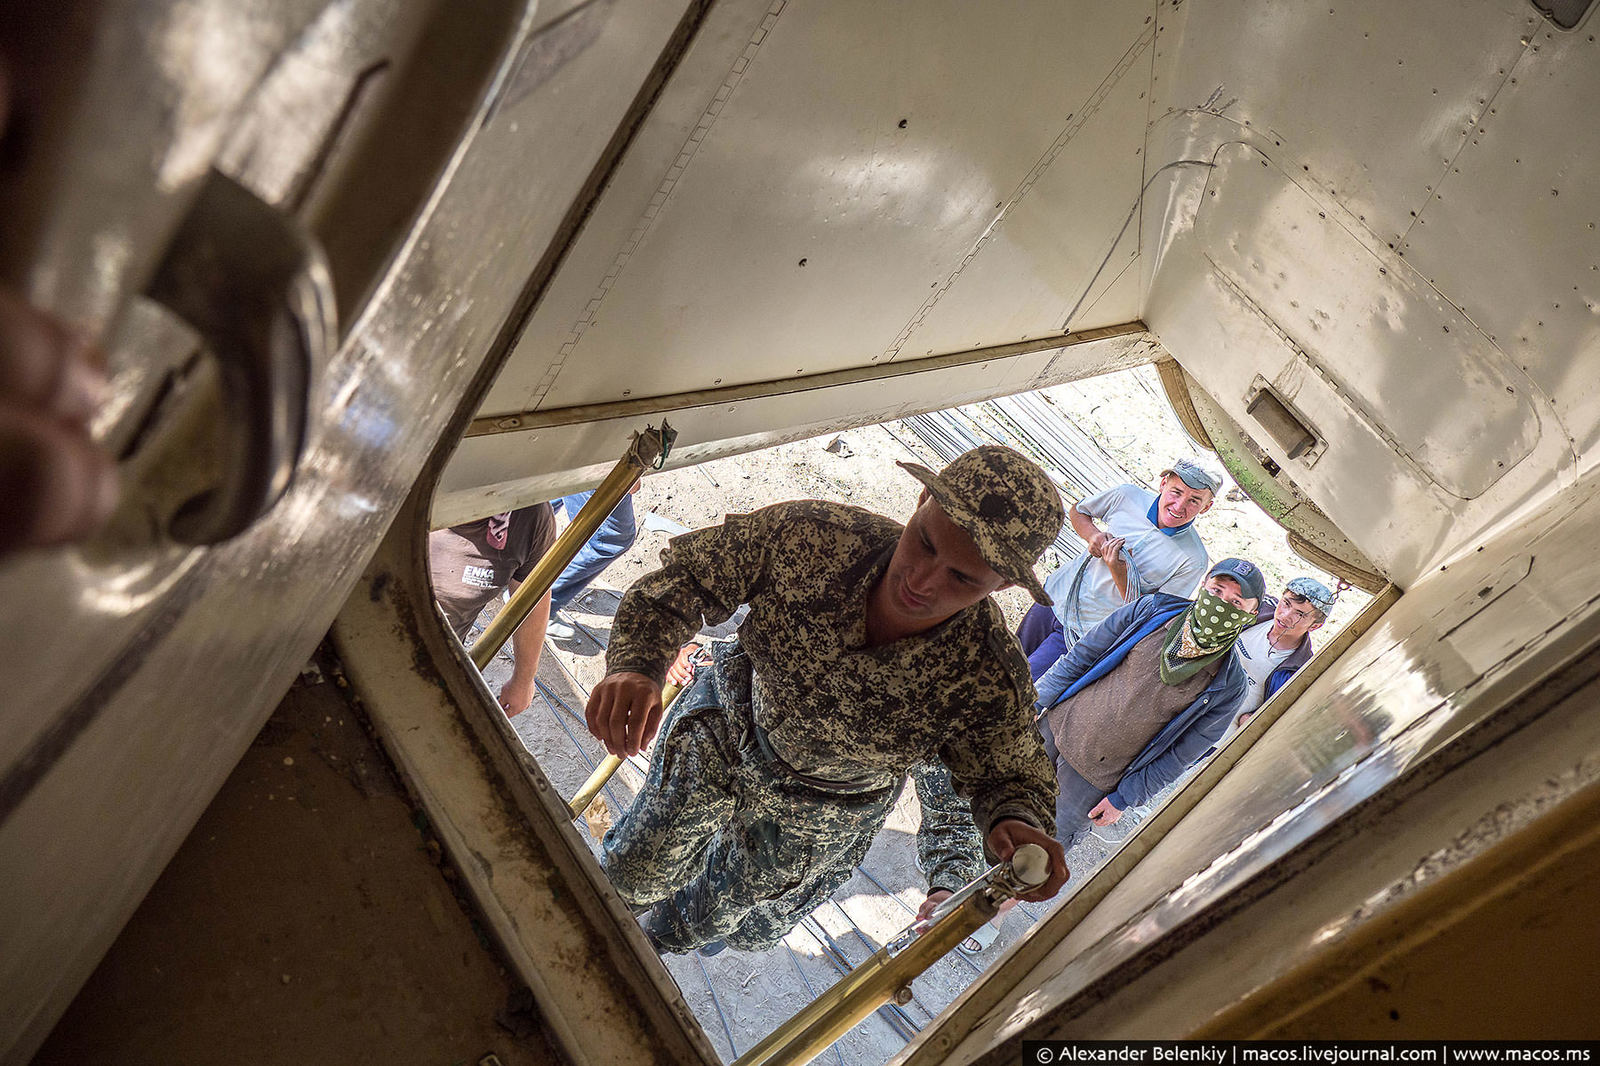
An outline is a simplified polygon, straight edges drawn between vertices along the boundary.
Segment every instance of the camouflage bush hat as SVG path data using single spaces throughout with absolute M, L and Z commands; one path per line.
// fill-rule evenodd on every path
M 999 575 L 1026 588 L 1036 602 L 1049 606 L 1051 602 L 1032 568 L 1042 552 L 1056 537 L 1066 516 L 1059 493 L 1043 469 L 1014 450 L 1000 445 L 985 445 L 958 456 L 937 474 L 920 464 L 902 462 L 898 464 L 921 481 L 948 516 L 972 537 L 981 556 Z

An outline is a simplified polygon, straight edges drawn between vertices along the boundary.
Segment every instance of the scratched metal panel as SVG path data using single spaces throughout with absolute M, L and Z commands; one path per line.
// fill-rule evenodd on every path
M 1143 178 L 1144 123 L 1148 106 L 1153 19 L 1143 4 L 1097 7 L 1096 24 L 1073 24 L 1073 43 L 1082 55 L 1058 57 L 1063 66 L 1101 74 L 1101 80 L 1078 101 L 1051 100 L 1061 132 L 1016 189 L 995 206 L 992 222 L 952 275 L 930 292 L 908 328 L 901 357 L 914 357 L 1059 333 L 1069 325 L 1078 330 L 1138 319 L 1137 297 L 1108 300 L 1099 298 L 1130 266 L 1138 251 L 1137 205 Z
M 1470 143 L 1419 214 L 1401 245 L 1407 259 L 1467 314 L 1515 364 L 1522 366 L 1555 407 L 1586 466 L 1594 464 L 1600 439 L 1600 376 L 1594 372 L 1594 358 L 1600 351 L 1600 134 L 1594 121 L 1593 102 L 1600 97 L 1600 43 L 1595 19 L 1573 34 L 1551 29 L 1542 19 L 1527 25 L 1528 43 L 1474 130 Z
M 1314 465 L 1290 460 L 1261 434 L 1256 439 L 1318 506 L 1370 558 L 1403 587 L 1409 587 L 1450 535 L 1455 516 L 1449 504 L 1418 470 L 1404 463 L 1372 425 L 1314 381 L 1295 383 L 1296 404 L 1318 399 L 1312 422 L 1330 447 Z M 1257 375 L 1273 378 L 1296 366 L 1297 353 L 1283 331 L 1205 257 L 1208 249 L 1189 226 L 1168 237 L 1149 297 L 1152 328 L 1183 366 L 1230 417 L 1248 431 L 1256 424 L 1246 413 L 1245 394 Z M 1213 201 L 1210 171 L 1196 168 L 1185 193 L 1174 201 L 1188 219 L 1200 214 L 1199 200 Z M 1242 204 L 1239 215 L 1248 221 L 1263 204 Z M 1385 294 L 1368 283 L 1369 307 Z M 1361 478 L 1361 491 L 1348 491 L 1351 477 Z M 1301 246 L 1309 255 L 1322 252 L 1308 242 Z M 1247 156 L 1249 150 L 1234 146 L 1228 150 Z
M 1233 145 L 1219 151 L 1193 233 L 1207 265 L 1236 296 L 1275 325 L 1295 354 L 1278 367 L 1265 362 L 1230 366 L 1236 375 L 1261 374 L 1315 421 L 1322 411 L 1354 411 L 1444 490 L 1463 499 L 1479 496 L 1531 451 L 1541 432 L 1524 376 L 1457 309 L 1400 263 L 1390 272 L 1387 257 L 1378 255 L 1316 202 L 1254 149 Z
M 1136 252 L 1138 241 L 1138 219 L 1118 242 L 1111 257 L 1107 259 L 1107 268 L 1089 287 L 1081 306 L 1066 323 L 1072 331 L 1093 327 L 1090 323 L 1113 322 L 1126 315 L 1141 315 L 1144 302 L 1144 288 L 1139 257 Z
M 546 409 L 761 380 L 871 363 L 889 353 L 934 286 L 948 278 L 1063 128 L 1062 118 L 1088 97 L 1139 32 L 1145 14 L 1128 15 L 1117 5 L 1027 0 L 978 5 L 947 0 L 861 4 L 836 2 L 776 3 L 729 67 L 690 137 L 627 164 L 653 170 L 657 186 L 623 248 L 616 248 L 575 317 L 569 302 L 557 322 L 536 321 L 496 394 L 495 404 Z M 546 386 L 552 339 L 571 335 L 582 328 Z
M 1225 0 L 1175 15 L 1166 7 L 1159 20 L 1172 22 L 1177 41 L 1161 36 L 1162 62 L 1177 61 L 1156 113 L 1195 111 L 1214 114 L 1269 136 L 1267 153 L 1342 203 L 1384 243 L 1397 241 L 1466 143 L 1472 126 L 1522 51 L 1518 41 L 1532 10 L 1516 0 L 1425 0 L 1399 5 L 1373 0 L 1265 5 L 1245 0 Z
M 1547 493 L 1570 457 L 1549 402 L 1525 375 L 1402 258 L 1379 243 L 1336 202 L 1292 172 L 1284 174 L 1256 147 L 1206 145 L 1224 126 L 1214 118 L 1173 126 L 1176 148 L 1196 159 L 1161 202 L 1166 220 L 1147 306 L 1152 328 L 1185 367 L 1243 428 L 1257 424 L 1245 410 L 1252 386 L 1270 382 L 1328 443 L 1323 451 L 1291 460 L 1261 433 L 1258 441 L 1356 545 L 1404 588 L 1483 529 Z
M 1237 5 L 1158 7 L 1155 84 L 1161 88 L 1147 146 L 1150 164 L 1170 167 L 1148 192 L 1142 217 L 1146 320 L 1178 359 L 1245 427 L 1244 389 L 1324 333 L 1292 307 L 1258 315 L 1260 294 L 1196 256 L 1192 235 L 1218 186 L 1206 177 L 1216 152 L 1229 142 L 1248 144 L 1290 179 L 1317 212 L 1304 230 L 1278 233 L 1267 245 L 1296 266 L 1286 274 L 1331 274 L 1321 291 L 1288 296 L 1303 307 L 1336 300 L 1375 323 L 1338 355 L 1338 365 L 1388 412 L 1355 415 L 1349 404 L 1324 405 L 1322 431 L 1341 442 L 1311 469 L 1298 466 L 1293 474 L 1323 510 L 1394 579 L 1406 586 L 1483 530 L 1532 506 L 1573 471 L 1573 438 L 1597 433 L 1586 345 L 1588 283 L 1574 274 L 1586 271 L 1589 164 L 1576 162 L 1593 145 L 1592 124 L 1576 113 L 1594 66 L 1583 61 L 1588 31 L 1534 52 L 1521 43 L 1531 12 L 1518 4 L 1451 5 L 1448 33 L 1430 36 L 1432 47 L 1395 57 L 1396 26 L 1434 26 L 1441 6 L 1345 3 L 1322 29 L 1310 5 L 1274 5 L 1253 27 Z M 1471 145 L 1463 123 L 1458 155 L 1463 173 L 1427 175 L 1420 158 L 1449 149 L 1442 131 L 1466 117 L 1499 119 L 1501 103 L 1525 90 L 1515 68 L 1550 49 L 1569 61 L 1553 68 L 1575 97 L 1559 104 L 1549 89 L 1521 110 L 1515 132 L 1545 169 L 1558 168 L 1577 190 L 1564 225 L 1506 183 L 1508 163 L 1464 205 L 1473 158 L 1493 136 Z M 1542 362 L 1508 349 L 1504 336 L 1535 306 L 1530 290 L 1545 278 L 1582 302 L 1549 311 L 1571 317 Z M 1437 351 L 1447 325 L 1469 364 L 1494 368 L 1508 399 L 1532 405 L 1534 419 L 1499 416 L 1487 378 L 1467 365 L 1469 389 L 1442 373 L 1453 361 L 1417 357 L 1417 350 Z M 1371 254 L 1373 270 L 1336 272 L 1320 241 L 1333 224 Z M 1241 206 L 1238 238 L 1246 260 L 1268 223 Z M 1260 209 L 1286 223 L 1280 203 L 1262 201 Z M 1517 297 L 1513 313 L 1498 298 L 1504 290 Z M 1547 243 L 1560 269 L 1543 264 Z M 1444 202 L 1429 201 L 1443 178 Z M 1431 303 L 1435 322 L 1415 312 Z M 1443 213 L 1422 223 L 1410 213 Z

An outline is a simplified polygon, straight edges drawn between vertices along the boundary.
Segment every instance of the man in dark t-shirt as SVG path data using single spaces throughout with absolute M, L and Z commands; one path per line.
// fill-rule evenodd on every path
M 482 610 L 508 588 L 514 591 L 555 540 L 555 520 L 550 503 L 542 503 L 431 533 L 429 540 L 430 570 L 434 594 L 445 619 L 459 638 L 464 640 Z M 550 611 L 550 596 L 548 591 L 512 635 L 513 675 L 500 689 L 498 700 L 508 716 L 514 716 L 530 706 Z

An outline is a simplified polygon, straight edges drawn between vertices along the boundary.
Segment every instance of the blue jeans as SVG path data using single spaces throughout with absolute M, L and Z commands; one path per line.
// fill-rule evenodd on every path
M 632 494 L 626 494 L 557 578 L 551 593 L 551 611 L 561 609 L 583 591 L 613 560 L 627 551 L 637 539 L 637 527 Z M 593 492 L 580 492 L 554 502 L 555 509 L 565 509 L 570 521 L 590 498 Z

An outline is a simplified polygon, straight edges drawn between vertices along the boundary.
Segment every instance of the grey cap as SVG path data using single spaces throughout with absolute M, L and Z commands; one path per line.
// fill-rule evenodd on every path
M 1065 515 L 1060 494 L 1043 469 L 1011 448 L 987 444 L 962 454 L 937 473 L 919 464 L 902 462 L 898 464 L 921 481 L 949 518 L 970 535 L 984 561 L 1001 576 L 1026 588 L 1036 602 L 1047 605 L 1051 602 L 1033 570 L 1035 562 L 1060 531 Z
M 1190 487 L 1197 490 L 1208 490 L 1215 494 L 1220 490 L 1223 480 L 1221 473 L 1199 459 L 1185 458 L 1176 461 L 1161 473 L 1160 478 L 1164 478 L 1170 474 L 1175 474 Z
M 1212 567 L 1206 576 L 1229 576 L 1238 582 L 1246 598 L 1253 598 L 1259 602 L 1265 594 L 1265 581 L 1259 567 L 1247 560 L 1239 558 L 1227 558 Z
M 1332 610 L 1335 602 L 1335 594 L 1319 581 L 1310 577 L 1299 577 L 1289 581 L 1285 589 L 1306 599 L 1325 616 Z

